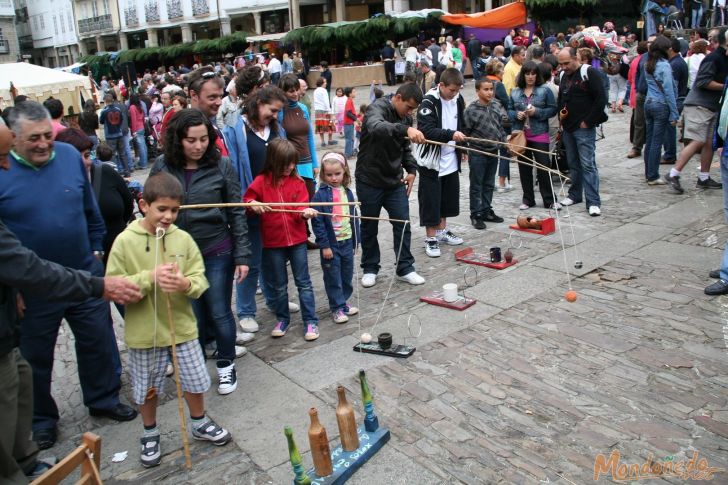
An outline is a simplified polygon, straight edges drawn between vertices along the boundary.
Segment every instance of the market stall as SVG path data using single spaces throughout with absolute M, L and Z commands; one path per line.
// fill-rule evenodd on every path
M 92 99 L 92 86 L 88 77 L 22 62 L 18 63 L 0 64 L 0 109 L 13 105 L 13 97 L 19 95 L 24 95 L 33 100 L 41 103 L 51 96 L 61 101 L 65 109 L 65 114 L 79 114 L 82 110 L 82 100 Z M 11 94 L 11 84 L 15 92 Z

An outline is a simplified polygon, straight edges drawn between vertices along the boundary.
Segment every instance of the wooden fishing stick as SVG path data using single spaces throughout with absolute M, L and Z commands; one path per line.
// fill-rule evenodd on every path
M 477 142 L 485 142 L 504 146 L 508 146 L 508 143 L 484 138 L 470 137 L 466 137 L 464 139 Z M 526 149 L 531 151 L 550 155 L 554 155 L 554 152 L 543 150 L 537 149 L 530 147 L 525 147 Z
M 460 150 L 482 154 L 491 157 L 498 157 L 512 161 L 527 166 L 541 170 L 551 174 L 555 174 L 566 181 L 571 179 L 557 171 L 543 165 L 531 159 L 531 163 L 521 159 L 510 157 L 506 157 L 473 148 L 456 145 L 450 145 L 449 143 L 439 142 L 431 140 L 425 140 L 423 143 L 444 146 L 448 146 Z
M 192 204 L 180 206 L 180 209 L 193 209 L 216 208 L 239 207 L 245 207 L 245 208 L 263 205 L 272 206 L 303 206 L 307 207 L 312 206 L 331 206 L 358 205 L 362 204 L 358 201 L 352 202 L 282 202 L 270 203 L 252 202 L 246 203 L 242 202 L 236 203 L 222 203 L 200 204 Z
M 385 218 L 380 217 L 360 216 L 356 215 L 336 214 L 324 212 L 318 212 L 318 215 L 322 215 L 331 217 L 336 216 L 358 219 L 371 220 L 392 222 L 401 223 L 412 223 L 408 220 Z M 302 214 L 302 211 L 294 210 L 276 209 L 272 209 L 267 212 L 294 213 Z
M 192 468 L 188 436 L 184 411 L 183 397 L 180 378 L 180 370 L 177 358 L 175 329 L 170 294 L 165 292 L 168 322 L 169 326 L 172 345 L 172 360 L 175 372 L 175 379 L 179 413 L 185 459 L 185 465 L 188 470 Z M 175 262 L 175 269 L 178 267 Z

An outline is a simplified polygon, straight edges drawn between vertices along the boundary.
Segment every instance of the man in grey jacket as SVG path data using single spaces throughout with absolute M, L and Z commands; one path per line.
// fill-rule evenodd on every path
M 141 293 L 136 285 L 120 277 L 94 277 L 88 272 L 69 269 L 55 263 L 41 259 L 32 251 L 24 247 L 10 230 L 0 220 L 0 426 L 4 431 L 0 436 L 0 479 L 2 483 L 25 484 L 51 467 L 48 463 L 37 461 L 38 446 L 30 439 L 33 415 L 32 394 L 32 375 L 30 365 L 21 355 L 18 348 L 19 336 L 19 317 L 22 318 L 22 305 L 17 304 L 17 290 L 27 294 L 41 295 L 50 300 L 84 300 L 90 297 L 101 297 L 123 304 L 131 303 L 141 299 Z M 0 169 L 5 170 L 9 169 L 8 156 L 13 144 L 13 134 L 3 123 L 0 127 Z

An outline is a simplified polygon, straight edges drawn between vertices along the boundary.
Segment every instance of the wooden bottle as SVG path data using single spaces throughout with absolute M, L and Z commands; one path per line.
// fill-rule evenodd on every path
M 311 423 L 308 432 L 310 447 L 316 474 L 320 477 L 324 477 L 333 474 L 333 468 L 330 449 L 326 430 L 319 421 L 316 407 L 311 407 L 309 413 Z
M 311 485 L 311 480 L 303 467 L 302 459 L 300 453 L 297 448 L 295 441 L 294 441 L 292 429 L 287 425 L 284 429 L 284 433 L 287 439 L 289 452 L 290 461 L 295 475 L 294 480 L 294 485 Z
M 338 396 L 338 403 L 336 411 L 336 415 L 342 447 L 344 451 L 353 451 L 359 448 L 359 441 L 355 417 L 353 407 L 347 402 L 345 390 L 342 386 L 338 386 L 337 390 Z

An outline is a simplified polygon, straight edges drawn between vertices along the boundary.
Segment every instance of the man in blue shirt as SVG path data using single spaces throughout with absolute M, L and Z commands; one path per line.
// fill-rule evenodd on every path
M 102 245 L 105 229 L 79 152 L 70 145 L 53 141 L 49 114 L 42 105 L 30 100 L 13 107 L 7 119 L 16 139 L 15 149 L 9 155 L 11 172 L 0 172 L 0 218 L 25 246 L 43 258 L 74 269 L 85 270 L 95 276 L 103 276 Z M 42 296 L 24 295 L 25 315 L 21 325 L 20 348 L 23 357 L 31 364 L 33 376 L 33 437 L 42 450 L 55 444 L 58 409 L 51 395 L 52 366 L 57 335 L 62 319 L 66 319 L 75 337 L 79 376 L 84 402 L 92 416 L 102 416 L 121 421 L 135 419 L 137 412 L 119 401 L 121 365 L 108 303 L 100 298 L 89 298 L 81 302 L 52 302 Z

